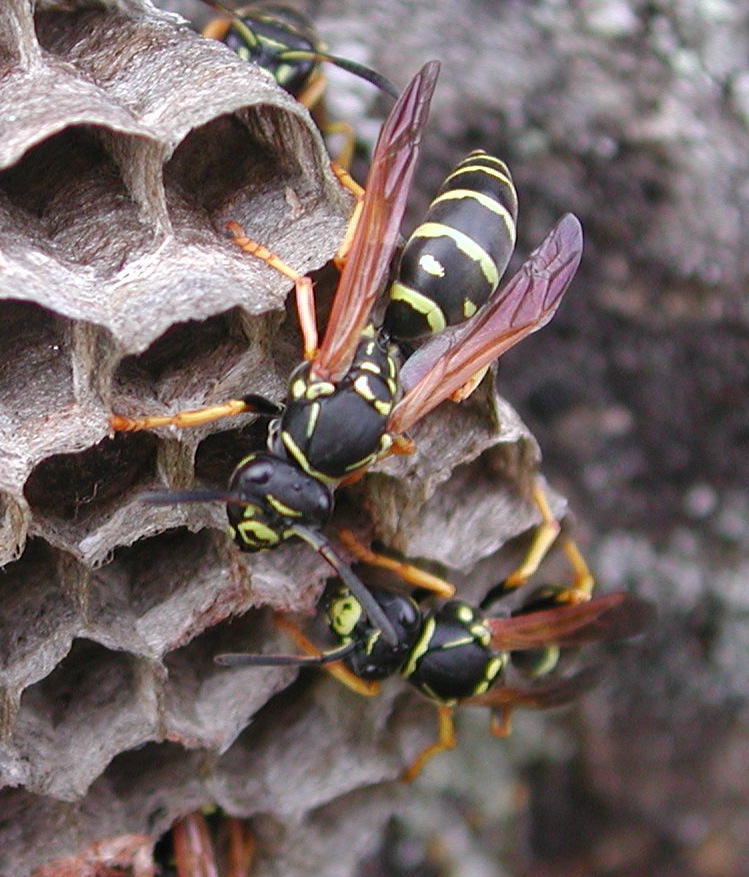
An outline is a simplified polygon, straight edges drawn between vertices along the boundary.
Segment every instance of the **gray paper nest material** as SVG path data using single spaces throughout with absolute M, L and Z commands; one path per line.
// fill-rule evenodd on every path
M 255 714 L 294 675 L 287 669 L 228 673 L 212 663 L 219 651 L 284 647 L 273 627 L 258 613 L 227 621 L 255 606 L 312 612 L 328 569 L 307 547 L 290 545 L 270 554 L 242 558 L 224 534 L 221 507 L 144 508 L 136 499 L 145 488 L 189 486 L 216 462 L 226 477 L 247 436 L 226 423 L 195 431 L 108 437 L 107 417 L 114 404 L 124 413 L 186 409 L 252 391 L 280 397 L 299 348 L 295 322 L 282 320 L 288 281 L 238 251 L 222 234 L 231 217 L 297 268 L 310 271 L 330 259 L 341 238 L 350 207 L 329 172 L 322 140 L 303 109 L 259 72 L 144 2 L 40 7 L 34 19 L 24 0 L 9 0 L 0 13 L 0 46 L 12 63 L 0 79 L 0 499 L 4 572 L 0 591 L 0 875 L 17 875 L 105 840 L 134 855 L 141 835 L 156 837 L 176 816 L 213 799 L 246 816 L 261 810 L 279 823 L 289 873 L 315 838 L 338 850 L 343 874 L 372 840 L 352 844 L 355 822 L 337 829 L 324 815 L 346 801 L 377 826 L 388 817 L 390 791 L 359 791 L 396 775 L 432 725 L 420 707 L 388 727 L 395 694 L 363 706 L 324 680 L 242 733 Z M 466 569 L 533 524 L 534 512 L 520 497 L 537 466 L 537 446 L 510 408 L 490 394 L 459 409 L 440 411 L 417 431 L 421 450 L 410 460 L 387 462 L 342 503 L 400 549 Z

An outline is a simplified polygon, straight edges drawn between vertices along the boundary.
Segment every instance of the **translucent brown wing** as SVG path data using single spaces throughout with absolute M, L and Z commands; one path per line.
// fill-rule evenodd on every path
M 439 62 L 431 61 L 424 65 L 412 80 L 386 119 L 376 145 L 367 179 L 362 212 L 334 299 L 323 341 L 312 365 L 312 372 L 315 377 L 334 381 L 342 376 L 349 366 L 393 256 L 418 154 L 422 131 L 427 121 L 429 106 L 439 71 Z
M 575 215 L 566 214 L 504 287 L 468 322 L 447 330 L 431 339 L 409 358 L 401 371 L 401 381 L 405 394 L 396 407 L 388 425 L 389 431 L 396 434 L 404 432 L 430 411 L 460 388 L 473 376 L 523 338 L 545 325 L 552 317 L 577 269 L 582 253 L 582 229 Z
M 655 610 L 653 603 L 631 594 L 620 592 L 594 598 L 590 601 L 576 604 L 564 604 L 552 608 L 506 618 L 490 618 L 485 621 L 491 633 L 492 647 L 504 651 L 531 649 L 549 645 L 574 646 L 599 641 L 610 641 L 635 635 L 641 632 L 655 620 Z
M 531 683 L 526 687 L 497 686 L 482 694 L 468 698 L 460 704 L 484 706 L 494 710 L 507 711 L 517 706 L 538 709 L 546 709 L 567 704 L 599 683 L 604 675 L 604 669 L 599 665 L 592 665 L 583 668 L 572 675 L 546 681 Z

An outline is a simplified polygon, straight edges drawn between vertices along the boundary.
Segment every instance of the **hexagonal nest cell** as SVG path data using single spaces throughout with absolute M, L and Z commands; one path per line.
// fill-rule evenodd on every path
M 290 283 L 265 265 L 242 254 L 223 233 L 229 218 L 303 272 L 318 268 L 334 255 L 352 206 L 328 168 L 324 146 L 306 111 L 258 71 L 144 0 L 46 3 L 7 0 L 0 16 L 0 105 L 4 121 L 0 151 L 0 547 L 0 780 L 0 875 L 43 874 L 45 861 L 79 862 L 109 843 L 130 865 L 176 817 L 215 799 L 237 815 L 265 814 L 285 831 L 285 860 L 293 864 L 311 829 L 294 833 L 307 815 L 397 774 L 404 760 L 386 726 L 396 698 L 391 694 L 361 708 L 326 680 L 295 688 L 293 698 L 264 704 L 296 674 L 287 668 L 223 671 L 211 659 L 222 650 L 285 648 L 262 606 L 311 613 L 330 569 L 308 547 L 291 544 L 265 555 L 241 556 L 227 535 L 220 503 L 146 508 L 137 498 L 145 490 L 222 484 L 243 452 L 263 444 L 265 424 L 250 417 L 189 430 L 111 436 L 109 414 L 160 413 L 201 406 L 251 392 L 282 398 L 289 369 L 299 356 L 298 331 L 283 309 Z M 441 410 L 415 431 L 420 450 L 409 460 L 389 460 L 340 498 L 337 520 L 411 553 L 466 570 L 533 523 L 536 514 L 522 496 L 537 465 L 537 447 L 511 409 L 490 392 L 455 411 Z M 317 828 L 352 862 L 357 848 L 335 834 L 322 815 Z M 371 733 L 357 734 L 360 712 L 365 709 Z M 251 732 L 242 731 L 262 707 L 264 719 Z M 481 539 L 464 539 L 485 518 Z M 403 719 L 418 731 L 423 714 Z

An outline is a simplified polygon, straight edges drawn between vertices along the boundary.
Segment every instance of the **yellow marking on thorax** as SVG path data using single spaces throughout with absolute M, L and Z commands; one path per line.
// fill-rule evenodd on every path
M 322 482 L 329 485 L 336 485 L 340 480 L 340 478 L 332 477 L 318 471 L 311 467 L 305 455 L 288 432 L 281 430 L 280 437 L 282 442 L 288 453 L 305 473 Z
M 407 678 L 415 672 L 417 662 L 428 650 L 435 629 L 436 623 L 434 618 L 430 616 L 427 620 L 421 632 L 419 639 L 411 651 L 405 664 L 400 672 L 403 677 Z

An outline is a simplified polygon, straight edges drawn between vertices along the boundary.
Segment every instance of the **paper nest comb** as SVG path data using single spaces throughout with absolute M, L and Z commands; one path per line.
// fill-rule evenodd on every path
M 263 429 L 224 423 L 192 431 L 110 436 L 107 418 L 114 407 L 127 414 L 191 408 L 252 391 L 282 398 L 287 373 L 300 353 L 294 320 L 283 320 L 288 281 L 236 249 L 222 232 L 230 217 L 300 270 L 316 269 L 332 256 L 351 207 L 328 169 L 323 143 L 305 111 L 264 74 L 144 1 L 31 4 L 30 0 L 6 0 L 0 13 L 0 350 L 0 563 L 0 874 L 19 876 L 65 856 L 106 855 L 93 845 L 107 841 L 126 856 L 164 831 L 174 818 L 213 799 L 237 815 L 270 814 L 277 823 L 284 864 L 276 873 L 326 873 L 324 859 L 347 873 L 388 814 L 388 795 L 370 794 L 347 808 L 350 819 L 331 823 L 324 815 L 348 793 L 396 775 L 404 759 L 385 724 L 393 698 L 357 705 L 338 686 L 321 684 L 302 691 L 236 739 L 260 707 L 294 675 L 278 668 L 227 673 L 211 661 L 221 651 L 283 646 L 262 613 L 228 620 L 258 606 L 311 611 L 329 570 L 308 547 L 290 545 L 266 555 L 241 556 L 225 533 L 222 507 L 146 508 L 136 500 L 145 489 L 192 486 L 202 475 L 222 479 Z M 434 415 L 415 433 L 420 449 L 413 459 L 389 461 L 363 482 L 353 500 L 367 510 L 379 535 L 404 550 L 466 569 L 532 523 L 534 513 L 515 497 L 537 463 L 536 445 L 506 403 L 487 399 Z M 356 812 L 370 820 L 366 836 L 357 831 Z

